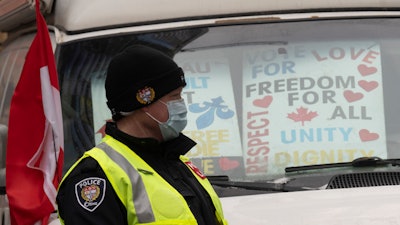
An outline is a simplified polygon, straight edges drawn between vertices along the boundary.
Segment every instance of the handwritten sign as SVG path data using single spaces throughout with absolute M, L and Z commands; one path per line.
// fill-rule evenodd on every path
M 379 45 L 374 42 L 331 42 L 327 43 L 293 44 L 282 46 L 266 46 L 254 48 L 249 48 L 245 51 L 243 59 L 243 140 L 245 155 L 245 167 L 247 175 L 252 175 L 282 173 L 284 167 L 291 166 L 349 161 L 362 156 L 374 156 L 386 157 L 385 133 L 380 51 Z
M 243 174 L 243 157 L 241 143 L 241 138 L 238 125 L 238 120 L 235 105 L 234 96 L 229 63 L 220 51 L 211 51 L 179 54 L 176 58 L 177 63 L 183 68 L 187 85 L 184 89 L 182 94 L 185 99 L 188 106 L 188 124 L 183 133 L 187 135 L 197 142 L 197 145 L 187 154 L 202 171 L 207 175 L 217 175 L 224 174 L 234 176 L 239 176 Z

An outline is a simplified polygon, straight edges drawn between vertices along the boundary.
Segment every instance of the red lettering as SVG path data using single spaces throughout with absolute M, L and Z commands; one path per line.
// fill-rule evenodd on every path
M 248 129 L 247 134 L 247 146 L 248 148 L 246 152 L 246 173 L 257 173 L 261 172 L 266 173 L 268 166 L 268 154 L 270 150 L 269 147 L 269 143 L 268 139 L 269 135 L 269 131 L 268 127 L 270 122 L 266 116 L 268 115 L 268 111 L 263 111 L 259 112 L 247 112 L 247 119 L 249 120 L 246 125 Z
M 322 61 L 327 60 L 327 57 L 322 57 L 314 50 L 313 49 L 312 53 L 315 57 L 317 60 L 318 61 Z
M 376 59 L 376 56 L 379 55 L 379 52 L 371 51 L 369 51 L 365 57 L 364 57 L 362 61 L 366 63 L 370 63 L 369 64 L 373 63 L 372 60 Z
M 266 126 L 268 126 L 269 122 L 269 120 L 267 119 L 261 119 L 259 120 L 263 123 L 259 124 L 258 124 L 256 120 L 253 120 L 248 123 L 247 126 L 250 129 L 260 129 Z M 254 125 L 256 123 L 259 125 Z
M 354 47 L 351 47 L 350 51 L 351 53 L 351 59 L 354 60 L 358 58 L 365 50 L 363 49 L 359 50 L 356 54 L 355 51 Z
M 256 130 L 247 132 L 247 137 L 249 138 L 262 137 L 269 136 L 269 129 L 266 129 L 262 130 Z
M 248 155 L 253 156 L 259 155 L 261 155 L 259 154 L 264 155 L 268 154 L 270 150 L 268 146 L 263 146 L 259 148 L 252 148 L 247 151 Z

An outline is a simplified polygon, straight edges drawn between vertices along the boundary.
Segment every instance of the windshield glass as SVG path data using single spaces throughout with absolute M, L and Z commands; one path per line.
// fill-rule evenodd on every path
M 400 109 L 397 99 L 400 80 L 398 63 L 400 59 L 399 19 L 353 19 L 341 20 L 312 21 L 203 27 L 149 33 L 127 34 L 83 41 L 62 45 L 57 52 L 63 106 L 65 137 L 65 170 L 82 154 L 99 142 L 104 135 L 104 123 L 111 118 L 105 102 L 104 81 L 108 63 L 113 56 L 129 45 L 137 43 L 146 44 L 162 50 L 171 55 L 184 70 L 187 84 L 182 93 L 188 107 L 188 125 L 183 132 L 198 143 L 188 154 L 194 164 L 207 175 L 227 175 L 234 180 L 267 180 L 285 176 L 285 167 L 344 162 L 348 162 L 360 157 L 375 156 L 382 158 L 399 158 L 400 120 L 398 116 Z

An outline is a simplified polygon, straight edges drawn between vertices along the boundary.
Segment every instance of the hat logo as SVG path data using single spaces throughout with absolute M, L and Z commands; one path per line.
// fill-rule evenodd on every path
M 137 100 L 142 104 L 149 104 L 154 100 L 155 96 L 155 92 L 153 88 L 149 87 L 146 86 L 145 88 L 138 90 L 137 94 L 136 95 Z

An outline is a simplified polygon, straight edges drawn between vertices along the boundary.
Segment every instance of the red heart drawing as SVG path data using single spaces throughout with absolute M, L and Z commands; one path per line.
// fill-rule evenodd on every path
M 350 90 L 346 90 L 345 92 L 344 90 L 344 96 L 348 102 L 352 102 L 357 101 L 363 98 L 364 95 L 363 94 L 358 92 L 354 92 Z
M 365 142 L 367 141 L 371 141 L 375 140 L 379 138 L 379 135 L 377 133 L 373 133 L 366 129 L 363 129 L 359 131 L 359 134 L 361 141 Z
M 373 81 L 359 80 L 361 81 L 358 81 L 359 86 L 364 89 L 364 90 L 368 92 L 373 90 L 373 89 L 377 88 L 379 84 L 377 83 L 379 82 Z
M 358 69 L 359 73 L 363 76 L 367 76 L 373 74 L 377 72 L 377 68 L 375 67 L 368 67 L 368 66 L 364 64 L 360 64 L 358 67 Z
M 256 107 L 268 108 L 271 103 L 273 99 L 273 97 L 271 96 L 266 96 L 261 99 L 256 99 L 253 101 L 253 105 L 258 106 Z
M 219 161 L 220 168 L 224 171 L 231 170 L 239 166 L 239 162 L 235 160 L 231 160 L 228 158 L 220 158 Z

